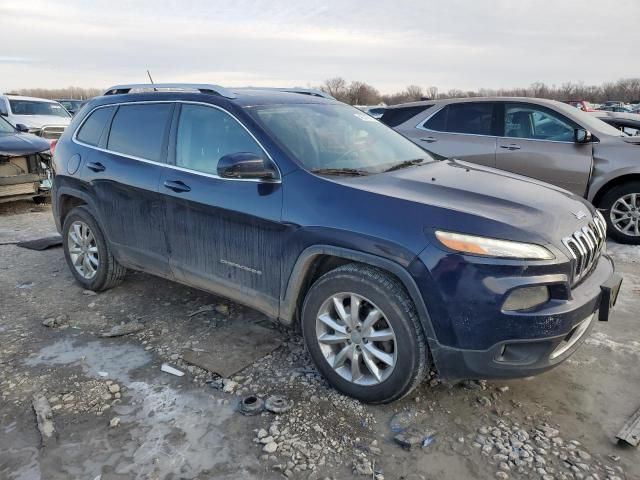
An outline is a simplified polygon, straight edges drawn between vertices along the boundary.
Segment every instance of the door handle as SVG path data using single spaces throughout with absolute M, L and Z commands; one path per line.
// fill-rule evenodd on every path
M 420 142 L 421 141 L 428 143 L 433 143 L 437 141 L 437 139 L 433 137 L 423 137 L 425 138 L 420 138 Z
M 105 171 L 106 167 L 102 164 L 98 162 L 88 162 L 86 167 L 95 172 L 100 172 Z
M 519 145 L 515 144 L 511 144 L 509 145 L 500 145 L 500 148 L 506 149 L 512 151 L 521 149 L 521 147 Z
M 164 182 L 164 186 L 169 189 L 175 192 L 180 193 L 187 192 L 191 191 L 191 188 L 187 185 L 181 181 L 170 181 L 168 180 Z

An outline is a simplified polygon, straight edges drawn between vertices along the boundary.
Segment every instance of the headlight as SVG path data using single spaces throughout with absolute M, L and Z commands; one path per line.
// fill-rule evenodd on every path
M 443 231 L 436 231 L 435 234 L 437 239 L 445 246 L 452 250 L 464 253 L 483 256 L 532 260 L 550 260 L 555 258 L 553 254 L 546 248 L 540 245 L 511 241 L 475 236 Z

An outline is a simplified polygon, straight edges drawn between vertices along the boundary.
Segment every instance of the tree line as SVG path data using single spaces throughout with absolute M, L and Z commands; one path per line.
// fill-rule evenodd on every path
M 318 88 L 330 94 L 338 100 L 354 105 L 375 105 L 383 103 L 389 105 L 426 99 L 433 99 L 486 96 L 516 96 L 545 98 L 557 100 L 585 100 L 596 103 L 602 103 L 609 100 L 632 102 L 640 100 L 640 78 L 627 78 L 598 85 L 586 85 L 582 82 L 566 82 L 560 85 L 547 85 L 541 82 L 536 82 L 525 88 L 464 90 L 454 89 L 440 91 L 438 87 L 413 84 L 398 92 L 390 94 L 382 94 L 374 86 L 362 81 L 348 81 L 341 77 L 335 77 L 324 81 Z M 71 98 L 84 100 L 101 94 L 104 90 L 96 88 L 68 87 L 55 89 L 37 88 L 25 88 L 10 92 L 22 95 L 53 99 Z
M 435 99 L 469 97 L 504 96 L 532 97 L 552 99 L 561 101 L 568 100 L 585 100 L 595 103 L 603 103 L 609 100 L 615 100 L 625 102 L 635 102 L 640 101 L 640 78 L 630 78 L 620 79 L 614 82 L 606 82 L 600 85 L 586 85 L 582 82 L 565 82 L 559 86 L 536 82 L 525 88 L 468 90 L 452 89 L 445 91 L 441 91 L 435 86 L 424 87 L 417 85 L 409 85 L 402 91 L 390 94 L 382 94 L 373 86 L 361 81 L 348 81 L 341 77 L 327 79 L 319 88 L 341 101 L 356 105 L 376 105 L 382 103 L 389 105 L 427 99 Z

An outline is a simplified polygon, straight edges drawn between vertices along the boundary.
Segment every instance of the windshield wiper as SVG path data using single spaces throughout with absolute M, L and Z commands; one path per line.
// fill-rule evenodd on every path
M 385 172 L 389 172 L 406 168 L 411 166 L 418 165 L 424 162 L 424 158 L 417 158 L 419 159 L 408 160 L 398 163 L 383 171 Z
M 312 173 L 323 175 L 335 175 L 358 176 L 364 176 L 369 175 L 369 172 L 363 170 L 351 168 L 320 168 L 311 170 Z

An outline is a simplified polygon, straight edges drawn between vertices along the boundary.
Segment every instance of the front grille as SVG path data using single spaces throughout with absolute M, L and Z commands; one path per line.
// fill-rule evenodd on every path
M 43 126 L 39 132 L 39 136 L 50 140 L 57 139 L 61 136 L 64 131 L 65 127 L 63 126 Z
M 596 212 L 597 214 L 589 224 L 576 231 L 572 235 L 562 239 L 562 243 L 566 246 L 573 261 L 573 282 L 576 283 L 588 275 L 596 264 L 605 245 L 606 237 L 606 223 L 600 212 Z

